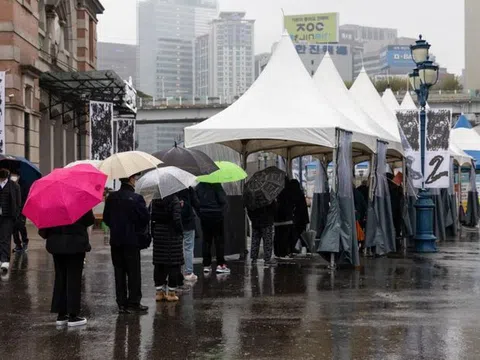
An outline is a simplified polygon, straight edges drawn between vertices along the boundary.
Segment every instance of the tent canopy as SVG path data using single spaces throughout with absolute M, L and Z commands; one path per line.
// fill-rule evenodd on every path
M 396 113 L 400 106 L 393 92 L 389 86 L 385 91 L 382 97 L 382 99 L 386 107 L 391 110 L 395 115 Z
M 476 165 L 476 169 L 480 171 L 480 136 L 475 129 L 471 126 L 466 117 L 462 115 L 457 122 L 451 132 L 451 142 L 470 156 L 475 159 Z
M 382 140 L 386 142 L 395 141 L 388 133 L 364 112 L 349 93 L 329 53 L 327 51 L 314 76 L 314 81 L 317 87 L 323 96 L 351 122 L 348 127 L 353 133 L 353 141 L 358 140 L 362 141 L 374 152 L 376 152 L 378 139 Z M 362 134 L 361 138 L 357 135 Z
M 407 91 L 402 102 L 400 106 L 400 109 L 410 110 L 411 109 L 418 109 L 409 91 Z
M 350 89 L 350 93 L 363 110 L 382 128 L 388 133 L 390 138 L 395 140 L 389 142 L 388 147 L 390 150 L 389 155 L 397 157 L 401 157 L 403 153 L 403 149 L 401 143 L 397 120 L 394 114 L 384 105 L 383 101 L 374 86 L 367 74 L 364 67 Z
M 289 148 L 291 157 L 317 153 L 330 153 L 335 144 L 335 132 L 337 128 L 350 131 L 350 122 L 343 114 L 331 107 L 318 90 L 299 57 L 289 35 L 285 31 L 266 68 L 246 93 L 225 110 L 201 123 L 185 129 L 185 146 L 192 147 L 215 143 L 223 144 L 243 154 L 249 154 L 260 151 L 272 151 L 285 156 Z M 359 134 L 357 140 L 362 140 L 370 135 Z

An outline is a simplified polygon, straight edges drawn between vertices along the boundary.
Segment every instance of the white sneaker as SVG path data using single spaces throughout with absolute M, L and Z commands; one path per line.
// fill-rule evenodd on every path
M 211 267 L 204 267 L 203 271 L 206 275 L 207 274 L 211 273 L 212 270 Z
M 222 265 L 220 266 L 221 265 L 217 266 L 216 271 L 217 273 L 222 274 L 230 274 L 231 271 L 230 270 L 226 265 Z
M 85 318 L 79 317 L 75 317 L 68 320 L 68 327 L 72 327 L 83 326 L 87 324 L 87 319 Z
M 10 270 L 9 269 L 9 264 L 8 262 L 4 262 L 3 264 L 2 262 L 0 266 L 1 270 L 6 271 Z
M 198 280 L 198 276 L 192 273 L 193 274 L 185 275 L 184 278 L 187 282 L 188 281 L 193 282 Z

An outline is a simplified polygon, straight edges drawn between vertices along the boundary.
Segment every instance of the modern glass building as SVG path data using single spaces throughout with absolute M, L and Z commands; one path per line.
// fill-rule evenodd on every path
M 138 88 L 142 91 L 157 98 L 170 97 L 189 97 L 193 96 L 194 84 L 193 73 L 194 65 L 193 61 L 194 57 L 193 49 L 195 37 L 200 36 L 208 32 L 210 22 L 216 17 L 218 10 L 217 0 L 148 0 L 139 2 L 138 9 L 138 53 L 137 68 Z

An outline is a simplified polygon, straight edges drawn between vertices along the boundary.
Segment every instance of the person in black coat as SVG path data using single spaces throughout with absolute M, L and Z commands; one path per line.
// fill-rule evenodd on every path
M 403 188 L 394 183 L 394 174 L 388 173 L 385 175 L 387 176 L 388 186 L 390 194 L 393 222 L 395 230 L 397 249 L 400 249 L 401 243 L 401 233 L 403 217 L 402 205 L 403 203 Z
M 183 238 L 182 211 L 179 198 L 175 195 L 171 195 L 162 199 L 153 200 L 151 214 L 151 226 L 153 237 L 153 252 L 154 278 L 156 290 L 156 300 L 178 301 L 179 299 L 175 292 L 178 286 L 178 281 L 181 275 L 181 267 L 184 263 L 183 250 Z
M 2 168 L 4 169 L 0 169 L 0 267 L 2 271 L 8 271 L 10 264 L 11 241 L 15 222 L 18 217 L 19 217 L 21 209 L 21 193 L 19 185 L 9 179 L 10 174 L 9 170 Z
M 85 254 L 91 250 L 87 228 L 94 224 L 95 218 L 91 210 L 71 225 L 40 229 L 39 235 L 46 239 L 46 250 L 53 255 L 55 270 L 55 280 L 51 308 L 51 312 L 58 314 L 56 324 L 60 326 L 64 325 L 73 326 L 79 326 L 84 325 L 88 322 L 85 318 L 79 317 L 81 300 L 81 283 Z
M 209 274 L 211 271 L 212 260 L 211 247 L 214 240 L 215 245 L 217 265 L 216 272 L 230 274 L 230 270 L 226 265 L 224 254 L 224 214 L 227 204 L 226 194 L 221 184 L 200 183 L 196 188 L 197 195 L 199 200 L 200 206 L 199 210 L 202 227 L 203 239 L 203 259 L 204 273 Z
M 140 304 L 142 298 L 141 285 L 141 273 L 140 250 L 150 246 L 151 239 L 148 229 L 150 217 L 144 198 L 134 192 L 137 174 L 121 180 L 121 190 L 111 193 L 106 200 L 103 216 L 103 220 L 110 229 L 110 240 L 112 261 L 115 273 L 116 299 L 120 312 L 125 314 L 134 311 L 147 312 L 149 307 Z
M 13 235 L 15 246 L 14 252 L 20 252 L 28 250 L 28 245 L 29 241 L 26 226 L 26 217 L 21 213 L 25 204 L 28 194 L 29 190 L 21 180 L 19 174 L 19 170 L 12 170 L 10 180 L 16 183 L 20 186 L 21 194 L 21 200 L 20 213 L 14 224 Z
M 289 190 L 292 196 L 294 205 L 294 214 L 293 221 L 295 229 L 295 235 L 293 240 L 290 244 L 291 249 L 291 253 L 296 252 L 296 244 L 299 239 L 303 242 L 301 236 L 306 230 L 307 226 L 310 221 L 309 217 L 308 208 L 306 201 L 305 195 L 302 189 L 298 180 L 292 178 L 289 185 Z
M 295 204 L 294 197 L 291 190 L 290 180 L 285 178 L 286 186 L 282 191 L 277 198 L 277 204 L 275 218 L 274 252 L 277 257 L 286 257 L 292 253 L 292 243 L 295 242 L 295 235 L 294 216 Z
M 247 206 L 248 215 L 251 221 L 252 225 L 251 259 L 253 264 L 257 262 L 260 245 L 263 237 L 264 257 L 265 264 L 269 265 L 273 265 L 277 262 L 272 258 L 274 227 L 274 221 L 276 209 L 276 200 L 269 205 L 255 209 L 249 209 Z

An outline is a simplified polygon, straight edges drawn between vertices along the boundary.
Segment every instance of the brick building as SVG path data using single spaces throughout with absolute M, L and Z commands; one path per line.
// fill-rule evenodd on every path
M 0 71 L 6 71 L 5 92 L 5 153 L 25 157 L 40 167 L 41 171 L 45 174 L 55 167 L 61 167 L 72 161 L 87 157 L 88 140 L 87 111 L 79 111 L 85 99 L 75 99 L 84 94 L 70 93 L 69 100 L 64 96 L 53 96 L 52 91 L 62 86 L 76 77 L 75 73 L 95 70 L 97 59 L 96 49 L 97 37 L 96 33 L 97 15 L 103 13 L 104 9 L 99 0 L 0 0 Z M 41 78 L 46 74 L 57 74 L 62 72 L 66 75 L 62 78 L 64 82 L 52 83 L 48 91 L 43 87 Z

